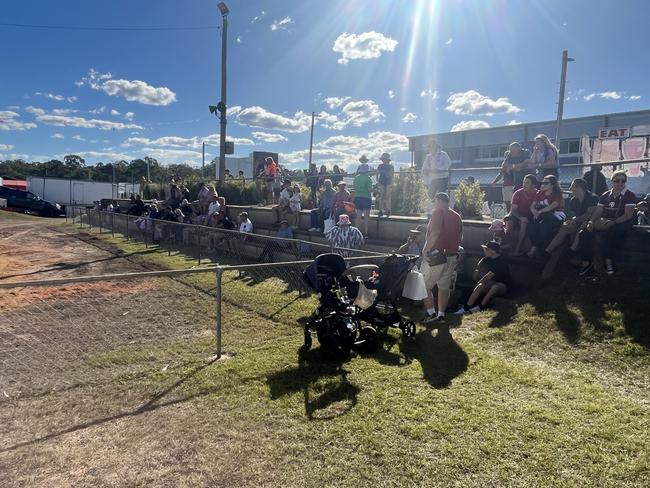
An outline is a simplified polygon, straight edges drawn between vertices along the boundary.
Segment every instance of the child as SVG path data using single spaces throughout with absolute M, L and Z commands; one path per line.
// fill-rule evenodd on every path
M 293 186 L 293 192 L 289 200 L 289 209 L 292 216 L 292 223 L 291 227 L 294 229 L 298 229 L 300 210 L 301 212 L 301 192 L 300 188 L 297 184 Z
M 492 299 L 497 296 L 504 296 L 512 286 L 512 282 L 510 274 L 507 260 L 501 253 L 500 244 L 494 241 L 490 241 L 482 246 L 485 257 L 479 262 L 475 271 L 475 277 L 483 273 L 465 306 L 461 305 L 455 315 L 462 315 L 468 313 L 476 313 L 489 306 Z M 482 299 L 479 306 L 477 303 L 482 296 Z
M 505 227 L 504 222 L 500 219 L 494 219 L 489 229 L 493 234 L 492 241 L 498 242 L 501 246 L 503 244 L 506 236 Z

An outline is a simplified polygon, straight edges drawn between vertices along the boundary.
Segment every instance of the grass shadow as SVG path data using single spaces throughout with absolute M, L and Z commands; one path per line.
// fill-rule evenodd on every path
M 298 354 L 298 366 L 273 373 L 267 377 L 271 398 L 275 400 L 283 396 L 302 391 L 304 399 L 305 413 L 310 420 L 327 420 L 335 418 L 348 412 L 357 404 L 357 397 L 360 389 L 348 380 L 348 371 L 343 368 L 344 359 L 336 360 L 321 360 L 319 350 L 300 347 Z M 314 397 L 313 391 L 317 391 Z

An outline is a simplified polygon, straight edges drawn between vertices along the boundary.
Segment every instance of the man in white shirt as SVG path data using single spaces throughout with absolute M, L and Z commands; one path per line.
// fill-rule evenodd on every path
M 253 225 L 249 218 L 248 213 L 246 212 L 241 212 L 239 215 L 239 231 L 243 233 L 253 233 Z
M 451 161 L 449 156 L 446 152 L 441 150 L 441 146 L 436 139 L 432 139 L 429 144 L 429 151 L 423 163 L 421 172 L 424 184 L 428 187 L 431 199 L 439 192 L 447 192 L 449 180 L 449 169 L 451 165 Z

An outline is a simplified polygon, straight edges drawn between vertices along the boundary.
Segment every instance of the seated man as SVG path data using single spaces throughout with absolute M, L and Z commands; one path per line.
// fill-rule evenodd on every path
M 491 241 L 486 244 L 482 245 L 485 257 L 480 260 L 474 273 L 475 279 L 483 273 L 472 293 L 465 306 L 461 305 L 456 314 L 459 315 L 478 312 L 483 308 L 488 307 L 492 299 L 497 296 L 504 296 L 512 286 L 512 280 L 510 274 L 507 260 L 501 253 L 500 245 L 496 241 Z M 479 306 L 476 302 L 483 297 Z
M 569 237 L 571 241 L 571 249 L 575 251 L 578 249 L 579 237 L 579 231 L 585 229 L 590 216 L 598 203 L 598 197 L 589 191 L 585 180 L 579 178 L 572 181 L 571 189 L 573 196 L 569 204 L 569 211 L 573 216 L 570 220 L 566 220 L 556 235 L 548 245 L 545 251 L 550 254 L 562 245 Z
M 417 256 L 421 256 L 426 236 L 426 227 L 424 224 L 416 226 L 416 228 L 409 231 L 409 236 L 406 243 L 405 243 L 397 249 L 397 253 Z
M 290 213 L 290 199 L 293 194 L 291 186 L 291 180 L 287 179 L 283 181 L 282 191 L 280 193 L 279 204 L 272 208 L 275 216 L 275 225 L 279 225 L 281 221 L 286 219 L 288 214 Z
M 262 262 L 268 261 L 269 262 L 274 262 L 274 252 L 283 250 L 287 250 L 292 247 L 292 243 L 288 241 L 280 241 L 272 239 L 269 239 L 265 244 L 264 248 L 258 259 Z M 287 220 L 282 220 L 280 226 L 277 232 L 277 237 L 284 239 L 293 239 L 294 237 L 293 231 Z
M 535 199 L 537 192 L 536 186 L 537 184 L 537 179 L 534 175 L 530 174 L 524 177 L 523 182 L 523 187 L 514 192 L 511 204 L 511 211 L 509 215 L 512 223 L 516 223 L 519 233 L 517 241 L 511 255 L 516 256 L 523 254 L 522 248 L 527 234 L 527 229 L 529 224 L 532 220 L 533 216 L 530 208 Z
M 636 197 L 632 192 L 625 188 L 627 177 L 625 171 L 615 171 L 611 176 L 612 189 L 604 193 L 600 198 L 597 206 L 587 223 L 585 231 L 581 233 L 579 246 L 582 260 L 580 275 L 585 275 L 593 268 L 594 252 L 594 232 L 602 232 L 602 244 L 607 274 L 611 275 L 615 273 L 614 260 L 623 246 L 627 234 L 634 224 Z

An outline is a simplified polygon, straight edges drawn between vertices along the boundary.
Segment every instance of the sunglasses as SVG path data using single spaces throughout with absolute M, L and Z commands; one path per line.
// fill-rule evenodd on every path
M 550 185 L 550 182 L 546 181 L 542 181 L 541 184 L 542 185 Z
M 627 180 L 625 179 L 615 179 L 611 181 L 614 183 L 626 183 Z

